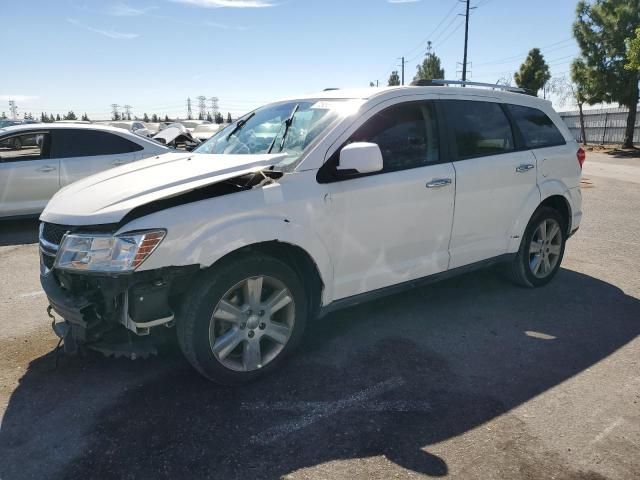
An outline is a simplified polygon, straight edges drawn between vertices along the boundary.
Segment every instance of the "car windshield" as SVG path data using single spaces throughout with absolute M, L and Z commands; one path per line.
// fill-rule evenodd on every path
M 195 150 L 196 153 L 213 154 L 230 154 L 241 155 L 274 153 L 286 153 L 287 157 L 280 166 L 290 166 L 297 161 L 308 146 L 317 138 L 338 118 L 353 112 L 360 106 L 361 101 L 340 99 L 332 100 L 305 100 L 286 102 L 268 105 L 246 115 L 220 131 Z M 286 124 L 290 118 L 289 128 Z

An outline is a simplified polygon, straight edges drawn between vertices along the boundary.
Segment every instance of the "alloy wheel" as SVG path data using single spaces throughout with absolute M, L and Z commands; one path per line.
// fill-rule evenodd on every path
M 245 279 L 232 287 L 225 293 L 214 309 L 209 325 L 209 341 L 213 354 L 220 363 L 231 370 L 245 372 L 261 369 L 278 356 L 282 351 L 291 337 L 295 320 L 295 306 L 291 292 L 279 279 L 267 276 L 258 276 Z
M 562 251 L 562 243 L 563 239 L 560 225 L 555 219 L 547 218 L 542 221 L 535 230 L 531 240 L 529 251 L 529 268 L 534 276 L 541 279 L 545 278 L 553 272 L 559 261 Z

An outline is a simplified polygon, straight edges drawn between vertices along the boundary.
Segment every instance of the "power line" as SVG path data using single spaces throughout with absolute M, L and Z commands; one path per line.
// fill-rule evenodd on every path
M 456 8 L 458 5 L 458 0 L 455 0 L 452 7 L 445 15 L 433 30 L 415 47 L 405 53 L 405 56 L 412 53 L 418 49 L 422 49 L 425 43 L 430 40 L 433 35 L 437 32 L 440 27 Z

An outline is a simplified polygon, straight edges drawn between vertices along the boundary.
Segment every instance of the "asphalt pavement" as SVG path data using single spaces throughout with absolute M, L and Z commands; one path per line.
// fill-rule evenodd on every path
M 580 231 L 569 241 L 563 266 L 556 279 L 545 288 L 530 290 L 511 285 L 488 269 L 335 313 L 310 326 L 300 351 L 279 372 L 254 384 L 237 388 L 218 387 L 202 379 L 184 360 L 175 345 L 169 345 L 159 357 L 147 360 L 116 360 L 95 355 L 55 358 L 56 339 L 51 332 L 38 279 L 37 224 L 33 220 L 0 224 L 0 479 L 148 478 L 295 479 L 375 479 L 436 477 L 496 479 L 632 479 L 640 475 L 640 160 L 589 153 L 584 172 L 584 219 Z

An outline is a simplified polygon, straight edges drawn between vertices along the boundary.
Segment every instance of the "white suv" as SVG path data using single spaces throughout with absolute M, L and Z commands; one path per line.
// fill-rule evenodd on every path
M 336 309 L 483 266 L 501 263 L 516 282 L 529 288 L 547 284 L 559 269 L 567 238 L 577 230 L 582 216 L 579 184 L 584 155 L 549 102 L 523 94 L 476 88 L 414 86 L 356 91 L 336 90 L 266 105 L 225 128 L 192 153 L 173 153 L 103 172 L 66 187 L 53 198 L 41 217 L 41 280 L 53 310 L 65 320 L 53 325 L 69 352 L 83 344 L 105 352 L 133 356 L 141 354 L 128 340 L 118 341 L 119 335 L 143 335 L 175 325 L 179 344 L 190 363 L 207 378 L 226 384 L 245 382 L 275 368 L 300 341 L 306 322 Z

